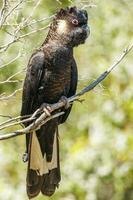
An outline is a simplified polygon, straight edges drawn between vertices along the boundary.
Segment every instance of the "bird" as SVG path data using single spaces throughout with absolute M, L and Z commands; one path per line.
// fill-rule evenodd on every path
M 42 195 L 51 196 L 53 195 L 61 180 L 59 150 L 59 137 L 58 126 L 66 121 L 71 111 L 72 105 L 68 105 L 67 97 L 70 97 L 76 93 L 78 78 L 78 74 L 77 65 L 73 55 L 73 48 L 85 42 L 90 33 L 90 29 L 88 23 L 88 15 L 86 10 L 79 9 L 75 6 L 73 7 L 61 8 L 55 15 L 50 25 L 46 38 L 42 44 L 31 56 L 29 60 L 23 86 L 22 99 L 21 116 L 33 114 L 41 105 L 46 104 L 47 112 L 49 107 L 47 105 L 56 103 L 61 100 L 65 100 L 66 106 L 61 109 L 65 112 L 62 116 L 52 119 L 40 127 L 40 129 L 26 135 L 26 150 L 23 156 L 23 161 L 28 163 L 27 168 L 26 186 L 27 194 L 30 199 L 37 196 L 41 191 Z M 29 122 L 24 122 L 25 127 L 29 125 Z

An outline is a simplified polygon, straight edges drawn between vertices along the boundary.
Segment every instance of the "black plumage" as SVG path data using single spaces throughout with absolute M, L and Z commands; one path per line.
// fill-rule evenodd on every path
M 75 94 L 77 85 L 77 68 L 76 63 L 73 56 L 73 48 L 78 45 L 84 43 L 88 35 L 89 31 L 87 24 L 88 17 L 86 11 L 82 10 L 79 10 L 75 7 L 65 9 L 61 9 L 56 15 L 51 25 L 46 39 L 40 48 L 31 57 L 28 64 L 26 76 L 24 83 L 23 89 L 22 104 L 21 116 L 34 113 L 33 112 L 37 109 L 44 103 L 56 103 L 63 96 L 69 97 Z M 65 114 L 61 117 L 55 118 L 48 122 L 44 125 L 37 131 L 26 135 L 26 152 L 28 155 L 27 185 L 27 193 L 30 198 L 34 197 L 38 195 L 40 191 L 45 195 L 50 196 L 55 192 L 55 190 L 59 183 L 61 178 L 60 174 L 59 155 L 58 127 L 59 124 L 64 123 L 68 116 L 71 110 L 71 106 L 65 110 Z M 27 126 L 28 122 L 23 125 Z

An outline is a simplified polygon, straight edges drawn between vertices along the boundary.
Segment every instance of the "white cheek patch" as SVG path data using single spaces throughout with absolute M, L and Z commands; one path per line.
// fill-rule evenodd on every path
M 57 31 L 58 34 L 62 34 L 67 32 L 67 22 L 64 20 L 58 20 L 58 24 Z

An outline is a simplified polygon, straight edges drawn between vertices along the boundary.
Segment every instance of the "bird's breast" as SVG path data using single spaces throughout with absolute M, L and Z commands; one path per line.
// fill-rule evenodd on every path
M 62 65 L 58 65 L 51 68 L 49 67 L 45 69 L 44 76 L 42 80 L 39 93 L 41 98 L 43 98 L 43 101 L 46 102 L 53 103 L 59 100 L 62 95 L 66 95 L 67 97 L 67 92 L 68 94 L 70 88 L 71 74 L 71 66 L 69 65 L 65 66 L 67 65 L 61 66 Z

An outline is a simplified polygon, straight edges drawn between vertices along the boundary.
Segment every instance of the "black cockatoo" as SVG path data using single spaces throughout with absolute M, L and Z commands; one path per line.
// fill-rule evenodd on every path
M 73 56 L 73 48 L 85 42 L 85 41 L 89 34 L 89 28 L 87 24 L 88 18 L 87 11 L 78 9 L 75 7 L 69 7 L 71 8 L 62 9 L 57 13 L 52 22 L 47 36 L 43 44 L 36 52 L 32 54 L 28 64 L 26 76 L 23 87 L 22 104 L 21 116 L 31 114 L 35 111 L 44 103 L 52 104 L 57 102 L 63 97 L 69 97 L 75 94 L 77 85 L 77 68 L 75 60 Z M 65 109 L 65 114 L 61 117 L 55 118 L 43 125 L 40 129 L 35 132 L 26 135 L 26 152 L 24 155 L 24 161 L 28 160 L 27 179 L 27 193 L 29 198 L 37 196 L 41 191 L 43 195 L 51 196 L 55 191 L 56 187 L 58 187 L 61 178 L 60 174 L 59 153 L 58 128 L 58 124 L 64 123 L 70 113 L 71 107 Z M 27 126 L 28 122 L 23 125 Z

